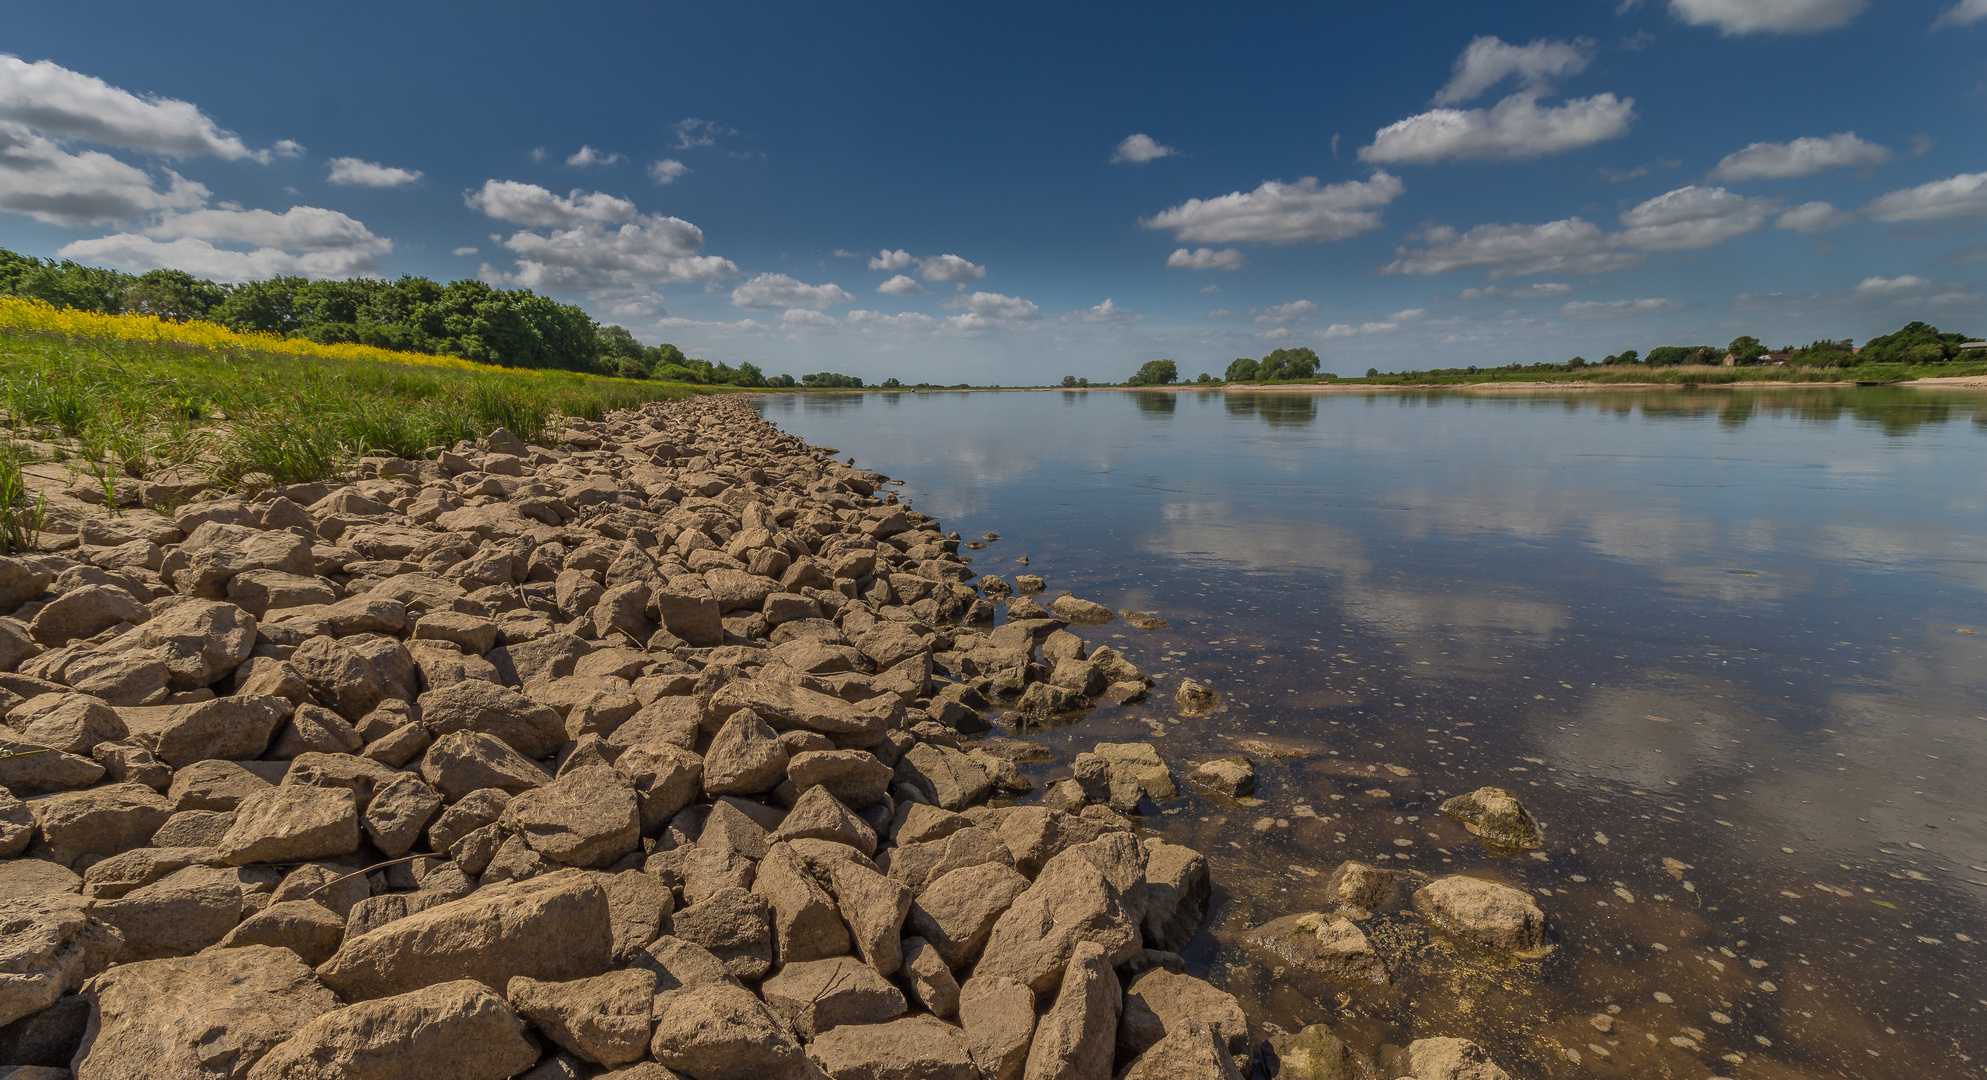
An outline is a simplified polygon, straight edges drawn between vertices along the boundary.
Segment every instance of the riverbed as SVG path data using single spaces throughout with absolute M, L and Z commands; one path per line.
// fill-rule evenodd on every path
M 1987 924 L 1987 806 L 1979 797 L 1987 707 L 1987 394 L 1893 387 L 1550 393 L 921 392 L 766 396 L 758 407 L 784 429 L 903 482 L 895 491 L 972 542 L 976 572 L 1042 574 L 1049 588 L 1166 620 L 1156 631 L 1118 622 L 1077 632 L 1118 649 L 1161 682 L 1149 700 L 1020 734 L 1072 755 L 1100 741 L 1150 740 L 1183 782 L 1192 762 L 1244 752 L 1258 770 L 1255 797 L 1233 801 L 1193 791 L 1143 807 L 1143 827 L 1210 855 L 1218 894 L 1208 925 L 1187 951 L 1188 968 L 1237 995 L 1256 1022 L 1291 1029 L 1322 1021 L 1365 1052 L 1437 1035 L 1475 1039 L 1515 1076 L 1923 1077 L 1984 1075 L 1987 987 L 1977 976 Z M 1363 925 L 1393 969 L 1388 987 L 1344 985 L 1274 969 L 1241 943 L 1249 928 L 1322 905 L 1324 877 L 1345 859 L 1435 874 L 1469 871 L 1527 889 L 1550 917 L 1555 951 L 1523 964 L 1461 950 L 1408 916 L 1381 914 Z M 1540 852 L 1499 859 L 1436 809 L 1445 797 L 1491 784 L 1511 790 L 1545 826 Z M 1221 703 L 1210 716 L 1183 717 L 1171 693 L 1187 677 L 1213 686 Z

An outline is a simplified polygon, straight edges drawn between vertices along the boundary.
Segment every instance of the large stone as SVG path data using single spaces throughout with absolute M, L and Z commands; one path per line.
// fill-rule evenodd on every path
M 241 761 L 258 758 L 265 752 L 274 733 L 293 711 L 293 702 L 280 696 L 233 695 L 184 705 L 121 709 L 120 713 L 130 730 L 132 740 L 175 769 L 208 759 Z
M 1472 1041 L 1456 1038 L 1417 1039 L 1408 1046 L 1406 1056 L 1412 1080 L 1510 1080 L 1509 1075 L 1492 1061 L 1487 1051 Z
M 391 858 L 397 858 L 409 852 L 442 807 L 443 801 L 439 793 L 414 775 L 402 773 L 375 790 L 363 816 L 363 825 L 368 836 L 381 853 Z
M 645 741 L 623 751 L 615 761 L 615 769 L 634 786 L 640 812 L 642 832 L 648 836 L 659 832 L 672 816 L 702 794 L 703 759 L 692 751 L 663 743 Z
M 1247 757 L 1240 755 L 1210 760 L 1199 765 L 1187 776 L 1191 783 L 1210 792 L 1231 798 L 1238 798 L 1254 794 L 1256 780 L 1254 767 Z
M 118 955 L 120 963 L 190 955 L 221 941 L 240 921 L 245 901 L 240 872 L 229 869 L 195 865 L 186 867 L 117 899 L 96 902 L 93 913 L 123 934 L 124 946 Z
M 1243 1080 L 1243 1074 L 1217 1034 L 1204 1025 L 1190 1023 L 1171 1033 L 1140 1055 L 1120 1076 L 1118 1080 Z M 1304 1074 L 1285 1072 L 1278 1075 L 1300 1080 Z
M 808 1046 L 808 1058 L 831 1080 L 980 1080 L 980 1072 L 973 1063 L 962 1031 L 931 1016 L 901 1018 L 886 1024 L 836 1028 Z
M 752 891 L 766 901 L 771 910 L 775 963 L 785 965 L 843 955 L 850 951 L 851 941 L 831 897 L 814 878 L 806 861 L 794 851 L 792 844 L 774 844 L 758 866 Z
M 599 873 L 596 878 L 606 892 L 609 903 L 614 957 L 616 964 L 625 964 L 640 956 L 648 945 L 656 939 L 674 907 L 673 894 L 669 885 L 658 878 L 637 870 L 625 870 L 618 873 Z
M 767 1005 L 791 1022 L 804 1040 L 813 1041 L 823 1033 L 843 1024 L 878 1024 L 904 1014 L 907 1006 L 903 993 L 868 966 L 849 956 L 787 964 L 761 985 L 760 992 Z
M 1147 860 L 1145 875 L 1147 886 L 1143 931 L 1147 946 L 1172 953 L 1183 951 L 1204 922 L 1211 897 L 1211 882 L 1207 859 L 1194 849 L 1165 842 L 1155 837 L 1145 841 Z
M 365 742 L 354 728 L 335 712 L 312 703 L 306 702 L 296 706 L 287 725 L 281 729 L 265 756 L 279 760 L 290 760 L 306 754 L 351 754 L 361 749 Z
M 1509 886 L 1455 874 L 1435 881 L 1413 893 L 1414 909 L 1452 934 L 1492 947 L 1528 957 L 1542 956 L 1553 948 L 1546 940 L 1547 917 L 1527 893 Z
M 1364 863 L 1349 860 L 1337 866 L 1325 880 L 1324 893 L 1336 903 L 1342 912 L 1354 919 L 1365 919 L 1381 909 L 1392 905 L 1399 894 L 1401 874 L 1397 871 L 1374 867 Z
M 831 735 L 877 737 L 889 727 L 886 714 L 867 711 L 840 698 L 771 678 L 738 679 L 725 685 L 712 696 L 709 707 L 711 717 L 721 720 L 742 709 L 750 710 L 776 728 L 799 728 Z
M 915 1001 L 935 1016 L 952 1019 L 957 1016 L 959 1001 L 959 984 L 951 969 L 935 949 L 921 938 L 911 937 L 902 942 L 902 962 L 899 973 Z
M 68 866 L 84 855 L 109 856 L 146 844 L 154 832 L 171 816 L 172 808 L 159 794 L 143 784 L 126 783 L 43 796 L 29 800 L 27 805 L 54 860 Z
M 306 640 L 289 658 L 290 665 L 300 674 L 317 700 L 349 721 L 358 722 L 386 699 L 413 700 L 415 671 L 412 658 L 398 641 L 388 638 L 335 638 L 319 635 Z
M 665 587 L 652 595 L 651 604 L 664 628 L 671 634 L 694 647 L 722 646 L 724 635 L 722 617 L 724 613 L 713 597 Z
M 985 771 L 962 752 L 939 744 L 921 742 L 910 747 L 899 759 L 895 768 L 895 780 L 918 789 L 928 802 L 948 810 L 959 811 L 983 801 L 992 791 L 992 784 Z
M 420 776 L 452 802 L 480 789 L 493 788 L 512 795 L 552 782 L 552 776 L 495 737 L 467 731 L 460 731 L 442 737 L 429 747 L 420 763 Z
M 292 900 L 272 904 L 240 922 L 217 943 L 217 948 L 228 949 L 252 946 L 267 946 L 288 949 L 309 965 L 320 964 L 334 955 L 346 932 L 347 920 L 323 904 L 313 900 Z
M 852 808 L 861 809 L 881 801 L 887 795 L 894 771 L 874 755 L 863 750 L 812 750 L 793 754 L 787 763 L 786 776 L 799 794 L 817 786 L 823 787 L 838 800 Z
M 1383 960 L 1357 925 L 1342 915 L 1314 912 L 1281 917 L 1263 925 L 1249 935 L 1247 944 L 1271 954 L 1276 964 L 1343 982 L 1367 982 L 1386 984 L 1388 973 Z
M 951 967 L 958 971 L 972 964 L 980 955 L 999 920 L 1030 887 L 1029 881 L 1010 867 L 991 862 L 952 870 L 928 885 L 912 904 L 908 919 L 909 928 L 928 942 Z
M 249 657 L 257 638 L 257 618 L 232 603 L 196 600 L 177 604 L 150 620 L 129 636 L 130 648 L 154 651 L 166 661 L 172 689 L 189 690 L 209 686 L 228 674 Z
M 33 816 L 26 804 L 0 787 L 0 859 L 12 859 L 22 853 L 32 841 L 36 828 Z
M 351 793 L 361 812 L 368 808 L 377 791 L 396 781 L 405 774 L 368 758 L 346 754 L 326 753 L 306 753 L 292 760 L 282 779 L 282 785 L 343 789 Z
M 229 601 L 259 619 L 273 610 L 333 604 L 338 598 L 330 585 L 322 579 L 289 574 L 270 570 L 252 570 L 234 576 L 227 583 L 226 594 Z
M 179 547 L 177 554 L 186 560 L 168 581 L 182 594 L 217 599 L 224 598 L 228 581 L 238 574 L 262 568 L 296 576 L 312 576 L 316 568 L 310 541 L 287 531 L 264 531 L 253 527 L 209 521 L 196 528 Z
M 1443 814 L 1463 824 L 1470 833 L 1479 836 L 1484 849 L 1494 855 L 1509 855 L 1538 849 L 1542 843 L 1542 831 L 1525 807 L 1507 789 L 1485 787 L 1448 799 L 1440 807 Z
M 1055 1001 L 1038 1023 L 1024 1073 L 1025 1080 L 1109 1080 L 1117 1031 L 1122 1005 L 1122 994 L 1109 952 L 1103 946 L 1087 941 L 1077 942 L 1068 961 Z
M 170 670 L 160 650 L 114 652 L 106 651 L 82 656 L 66 664 L 61 677 L 77 692 L 97 698 L 110 705 L 127 706 L 160 703 L 169 695 Z
M 57 647 L 76 639 L 91 637 L 120 623 L 139 624 L 149 619 L 149 612 L 127 591 L 115 585 L 82 585 L 63 593 L 38 611 L 30 624 L 29 631 L 34 640 L 45 646 Z
M 274 1047 L 309 1022 L 340 1007 L 337 999 L 291 951 L 258 945 L 197 955 L 120 964 L 90 981 L 85 991 L 96 1011 L 76 1058 L 77 1080 L 119 1080 L 139 1076 L 161 1080 L 201 1080 L 243 1076 Z
M 162 847 L 150 846 L 137 848 L 102 860 L 88 867 L 84 874 L 84 895 L 101 900 L 116 899 L 188 866 L 218 862 L 216 850 L 205 847 Z
M 655 1000 L 656 1025 L 650 1048 L 657 1063 L 694 1080 L 802 1080 L 807 1074 L 806 1060 L 785 1023 L 747 989 L 730 982 L 704 982 L 659 994 Z
M 971 1056 L 987 1080 L 1020 1080 L 1024 1071 L 1036 1024 L 1035 993 L 1028 987 L 1011 979 L 995 976 L 975 976 L 960 989 L 959 1013 Z
M 83 694 L 68 695 L 52 708 L 35 717 L 21 732 L 21 737 L 27 742 L 87 758 L 99 743 L 123 739 L 129 732 L 116 712 L 101 699 Z
M 706 793 L 713 796 L 728 794 L 755 794 L 771 790 L 785 778 L 789 755 L 776 734 L 757 714 L 748 709 L 739 709 L 727 718 L 704 755 L 703 783 Z
M 1195 1028 L 1212 1029 L 1228 1053 L 1247 1055 L 1252 1044 L 1248 1022 L 1236 998 L 1198 978 L 1155 967 L 1138 975 L 1126 990 L 1123 1013 L 1118 1030 L 1118 1053 L 1123 1060 L 1136 1057 L 1170 1035 L 1181 1034 Z
M 70 893 L 49 893 L 41 895 L 0 899 L 0 1026 L 53 1005 L 59 998 L 80 988 L 86 979 L 103 970 L 122 948 L 122 935 L 112 927 L 91 915 L 83 899 Z
M 773 842 L 800 839 L 815 839 L 847 844 L 867 856 L 875 855 L 877 840 L 875 832 L 864 820 L 853 813 L 824 788 L 814 787 L 806 790 L 769 838 Z
M 105 775 L 104 767 L 90 759 L 0 736 L 0 784 L 18 798 L 82 787 L 95 782 Z
M 1308 1025 L 1296 1033 L 1286 1032 L 1273 1036 L 1270 1041 L 1281 1069 L 1279 1076 L 1297 1080 L 1366 1080 L 1373 1072 L 1371 1064 L 1348 1046 L 1325 1024 Z
M 237 808 L 235 821 L 219 846 L 222 860 L 234 865 L 257 863 L 291 863 L 350 854 L 358 849 L 360 840 L 358 809 L 352 791 L 285 783 L 247 797 Z
M 527 758 L 536 760 L 552 755 L 567 741 L 563 719 L 552 707 L 533 701 L 513 689 L 476 679 L 469 679 L 420 695 L 421 723 L 435 737 L 467 730 L 496 737 Z
M 671 921 L 670 935 L 706 950 L 720 961 L 729 975 L 736 978 L 755 980 L 764 976 L 772 965 L 772 936 L 770 907 L 765 899 L 739 887 L 725 887 L 675 913 Z
M 1113 966 L 1129 959 L 1140 948 L 1140 934 L 1117 889 L 1082 852 L 1072 849 L 1052 858 L 1031 885 L 996 922 L 975 972 L 981 974 L 1011 977 L 1044 994 L 1056 985 L 1076 946 L 1085 941 L 1103 946 Z
M 404 994 L 360 1003 L 319 1016 L 276 1047 L 250 1071 L 246 1080 L 505 1080 L 530 1068 L 540 1055 L 522 1020 L 496 995 L 474 980 L 457 980 L 432 985 Z
M 564 982 L 546 982 L 523 977 L 512 979 L 506 991 L 510 1004 L 553 1042 L 587 1061 L 611 1067 L 636 1062 L 646 1054 L 651 1035 L 653 1001 L 658 983 L 654 971 L 629 968 L 591 978 Z
M 432 907 L 345 941 L 336 955 L 319 968 L 319 976 L 346 1000 L 373 999 L 452 979 L 475 979 L 490 987 L 506 987 L 512 977 L 523 976 L 549 981 L 568 981 L 600 974 L 611 964 L 613 941 L 606 892 L 582 871 L 564 871 L 521 882 L 482 888 L 462 899 Z
M 873 870 L 864 860 L 842 857 L 819 858 L 808 856 L 808 862 L 818 879 L 824 878 L 859 955 L 885 977 L 897 972 L 902 962 L 902 933 L 914 896 L 909 888 Z M 802 841 L 793 846 L 803 853 L 810 842 Z
M 558 863 L 573 866 L 604 867 L 641 848 L 641 818 L 635 792 L 612 767 L 601 764 L 572 770 L 543 786 L 520 793 L 509 802 L 502 819 L 507 827 L 519 833 L 533 850 Z

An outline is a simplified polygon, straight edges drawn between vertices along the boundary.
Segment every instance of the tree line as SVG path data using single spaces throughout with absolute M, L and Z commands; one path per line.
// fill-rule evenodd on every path
M 178 270 L 160 269 L 137 275 L 63 260 L 41 259 L 0 249 L 0 294 L 34 298 L 56 306 L 113 314 L 142 314 L 172 321 L 207 320 L 240 331 L 256 331 L 326 343 L 354 342 L 384 349 L 455 356 L 474 361 L 518 368 L 546 368 L 663 381 L 755 387 L 796 385 L 791 375 L 768 377 L 753 364 L 730 365 L 689 358 L 673 344 L 644 346 L 623 326 L 598 324 L 584 310 L 523 289 L 501 289 L 471 278 L 442 284 L 426 278 L 317 280 L 286 276 L 237 284 L 215 283 Z
M 1261 358 L 1237 358 L 1228 365 L 1222 378 L 1218 379 L 1209 373 L 1202 373 L 1193 381 L 1197 384 L 1252 382 L 1257 383 L 1311 380 L 1319 377 L 1320 358 L 1308 346 L 1292 349 L 1279 348 Z M 1146 362 L 1126 381 L 1129 386 L 1154 386 L 1174 384 L 1180 380 L 1177 363 L 1169 358 Z
M 1961 358 L 1961 344 L 1976 339 L 1964 333 L 1944 332 L 1924 321 L 1914 321 L 1894 332 L 1869 339 L 1859 351 L 1852 339 L 1816 340 L 1805 346 L 1789 345 L 1770 351 L 1755 336 L 1743 335 L 1724 346 L 1662 346 L 1651 349 L 1646 358 L 1633 348 L 1600 360 L 1603 365 L 1640 364 L 1651 367 L 1690 365 L 1721 365 L 1729 355 L 1736 364 L 1756 364 L 1769 355 L 1791 366 L 1818 367 L 1848 367 L 1863 364 L 1938 364 Z M 1589 363 L 1577 355 L 1567 366 L 1577 368 Z

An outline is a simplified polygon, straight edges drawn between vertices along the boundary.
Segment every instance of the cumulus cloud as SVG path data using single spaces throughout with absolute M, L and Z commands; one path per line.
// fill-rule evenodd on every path
M 846 321 L 853 326 L 894 330 L 931 331 L 939 328 L 939 320 L 925 314 L 910 312 L 888 315 L 878 311 L 862 309 L 853 309 L 846 315 Z
M 44 60 L 30 63 L 11 55 L 0 54 L 0 120 L 10 121 L 49 135 L 180 157 L 213 155 L 228 159 L 268 159 L 268 151 L 251 151 L 235 134 L 225 131 L 190 102 L 155 96 L 141 97 L 97 79 Z
M 1849 23 L 1868 6 L 1868 0 L 1670 0 L 1669 9 L 1674 16 L 1688 24 L 1713 26 L 1726 36 L 1757 32 L 1809 33 L 1841 27 Z
M 1921 290 L 1933 284 L 1930 280 L 1913 275 L 1906 274 L 1895 278 L 1886 278 L 1874 276 L 1863 279 L 1854 287 L 1858 293 L 1871 294 L 1886 294 Z
M 1232 271 L 1241 269 L 1248 262 L 1242 252 L 1234 248 L 1215 249 L 1204 247 L 1190 250 L 1183 247 L 1171 252 L 1166 261 L 1166 267 L 1199 270 L 1214 269 Z
M 1177 155 L 1180 151 L 1160 143 L 1143 133 L 1135 133 L 1122 140 L 1115 148 L 1111 158 L 1111 163 L 1143 163 L 1165 157 Z
M 1237 191 L 1211 199 L 1192 199 L 1139 222 L 1145 228 L 1172 230 L 1182 242 L 1224 243 L 1256 241 L 1283 244 L 1305 241 L 1326 242 L 1340 240 L 1379 228 L 1382 210 L 1406 190 L 1400 179 L 1380 170 L 1367 180 L 1321 185 L 1316 177 L 1304 177 L 1292 184 L 1269 180 L 1250 192 Z
M 854 297 L 840 287 L 831 283 L 820 285 L 809 285 L 785 274 L 760 273 L 740 284 L 732 292 L 731 301 L 735 306 L 760 309 L 781 308 L 800 308 L 819 309 L 852 301 Z
M 467 256 L 479 254 L 479 248 L 472 246 L 460 246 L 452 250 L 452 254 L 458 256 Z
M 1626 135 L 1634 118 L 1634 98 L 1618 98 L 1612 92 L 1570 100 L 1556 106 L 1539 106 L 1537 92 L 1527 91 L 1508 96 L 1489 109 L 1438 108 L 1397 122 L 1377 131 L 1373 143 L 1359 150 L 1360 159 L 1368 162 L 1422 164 L 1451 159 L 1516 160 L 1557 154 Z
M 1872 201 L 1863 208 L 1863 213 L 1874 220 L 1885 222 L 1927 221 L 1971 217 L 1987 216 L 1987 172 L 1958 175 L 1945 179 L 1885 194 Z
M 1494 298 L 1521 300 L 1530 299 L 1554 299 L 1570 295 L 1573 286 L 1563 283 L 1538 283 L 1529 285 L 1509 288 L 1493 285 L 1480 288 L 1463 289 L 1457 298 L 1467 301 Z
M 1650 298 L 1616 300 L 1610 301 L 1575 301 L 1564 304 L 1559 310 L 1562 315 L 1573 318 L 1614 318 L 1663 313 L 1679 309 L 1685 305 L 1664 298 Z
M 1107 297 L 1102 303 L 1089 308 L 1067 314 L 1062 318 L 1062 322 L 1077 322 L 1115 324 L 1126 324 L 1135 323 L 1142 320 L 1144 316 L 1140 313 L 1128 310 L 1116 305 L 1112 299 Z
M 1967 25 L 1987 18 L 1987 0 L 1960 0 L 1960 2 L 1943 12 L 1933 25 L 1935 29 L 1951 26 Z
M 306 153 L 306 149 L 301 143 L 289 139 L 281 139 L 272 144 L 271 150 L 276 157 L 292 158 L 299 157 Z
M 589 145 L 583 145 L 580 149 L 565 159 L 567 165 L 573 167 L 589 167 L 595 165 L 608 165 L 617 163 L 622 159 L 618 153 L 604 153 L 596 150 Z
M 1571 42 L 1541 39 L 1522 46 L 1511 45 L 1494 36 L 1481 36 L 1474 39 L 1456 59 L 1452 79 L 1432 100 L 1439 106 L 1471 100 L 1512 76 L 1517 76 L 1524 89 L 1543 93 L 1551 79 L 1583 72 L 1592 60 L 1593 42 L 1582 40 Z
M 1711 179 L 1725 182 L 1808 177 L 1835 169 L 1880 164 L 1892 159 L 1893 153 L 1884 146 L 1860 139 L 1851 131 L 1821 137 L 1802 137 L 1787 143 L 1755 142 L 1723 158 L 1710 173 Z
M 1385 318 L 1359 324 L 1333 323 L 1327 327 L 1324 335 L 1328 340 L 1363 335 L 1371 335 L 1391 333 L 1410 323 L 1419 321 L 1426 317 L 1426 309 L 1415 308 L 1403 310 Z
M 677 137 L 677 149 L 689 149 L 714 145 L 719 137 L 738 135 L 737 130 L 724 127 L 712 121 L 695 118 L 686 118 L 675 123 L 672 128 Z
M 376 259 L 392 250 L 392 240 L 377 236 L 358 220 L 331 209 L 298 206 L 280 214 L 265 210 L 210 208 L 167 214 L 142 231 L 73 242 L 60 251 L 64 257 L 106 264 L 134 271 L 168 267 L 219 280 L 238 281 L 284 275 L 331 279 L 376 273 Z M 237 250 L 224 244 L 247 246 L 249 250 Z
M 1742 197 L 1720 188 L 1689 186 L 1652 198 L 1619 215 L 1624 230 L 1611 233 L 1577 216 L 1543 224 L 1480 225 L 1464 233 L 1446 226 L 1432 226 L 1414 237 L 1423 243 L 1422 248 L 1397 247 L 1397 260 L 1381 268 L 1384 274 L 1437 274 L 1463 269 L 1486 269 L 1492 278 L 1554 274 L 1600 274 L 1641 265 L 1649 253 L 1694 250 L 1715 246 L 1735 237 L 1758 231 L 1780 207 L 1771 199 Z
M 945 302 L 944 307 L 966 309 L 960 313 L 943 319 L 943 328 L 952 332 L 972 335 L 999 329 L 1026 329 L 1039 325 L 1040 311 L 1038 305 L 1022 298 L 984 291 L 978 291 L 958 296 Z
M 420 171 L 386 166 L 352 157 L 341 157 L 330 159 L 328 182 L 337 185 L 388 188 L 406 185 L 419 180 L 424 174 Z
M 1261 309 L 1253 312 L 1256 323 L 1275 324 L 1306 321 L 1319 309 L 1317 304 L 1308 300 L 1299 300 Z
M 540 186 L 512 181 L 491 180 L 465 196 L 467 204 L 493 218 L 527 227 L 501 242 L 518 257 L 515 271 L 495 276 L 504 283 L 546 291 L 589 291 L 673 283 L 706 282 L 738 276 L 732 260 L 699 254 L 705 243 L 701 229 L 677 217 L 641 213 L 632 201 L 598 192 L 573 191 L 563 198 Z
M 987 272 L 985 268 L 952 253 L 917 259 L 921 276 L 927 281 L 957 283 L 984 278 Z
M 911 265 L 913 259 L 907 250 L 886 250 L 881 251 L 876 257 L 869 260 L 868 267 L 873 270 L 901 270 Z
M 1813 201 L 1792 208 L 1781 214 L 1775 223 L 1778 228 L 1792 230 L 1811 235 L 1825 234 L 1854 221 L 1855 215 L 1837 209 L 1827 201 Z
M 898 296 L 914 295 L 924 291 L 922 286 L 913 278 L 907 275 L 899 274 L 893 276 L 878 286 L 876 292 L 884 294 Z
M 674 182 L 690 170 L 683 162 L 673 159 L 661 159 L 650 164 L 646 170 L 647 175 L 658 185 L 666 185 Z
M 833 317 L 818 311 L 805 308 L 792 308 L 783 312 L 781 316 L 782 324 L 789 329 L 810 330 L 829 330 L 838 328 L 840 324 Z
M 208 189 L 167 170 L 163 189 L 146 172 L 99 151 L 69 152 L 51 140 L 16 123 L 0 122 L 0 210 L 28 215 L 51 224 L 75 227 L 133 218 L 153 212 L 198 207 L 206 201 Z

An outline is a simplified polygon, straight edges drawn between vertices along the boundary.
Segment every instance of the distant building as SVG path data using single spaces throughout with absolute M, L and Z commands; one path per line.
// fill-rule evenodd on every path
M 1786 352 L 1764 353 L 1757 362 L 1763 364 L 1770 364 L 1783 366 L 1791 359 L 1791 353 Z
M 1961 350 L 1987 350 L 1987 341 L 1971 341 L 1963 343 L 1957 347 Z

